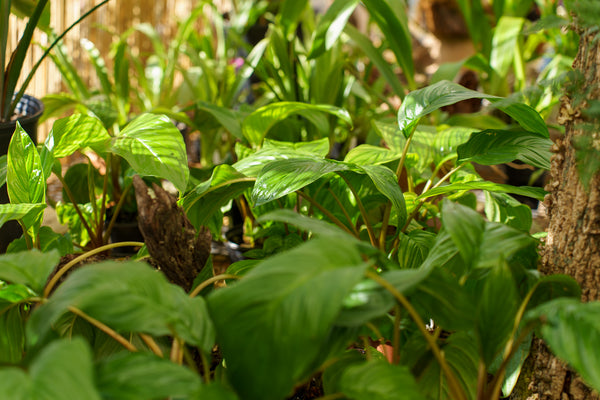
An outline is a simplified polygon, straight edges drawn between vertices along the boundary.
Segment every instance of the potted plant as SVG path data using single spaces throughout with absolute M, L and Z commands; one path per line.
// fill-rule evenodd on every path
M 0 169 L 5 160 L 3 156 L 7 153 L 10 140 L 15 129 L 17 120 L 35 142 L 37 129 L 37 122 L 43 111 L 43 105 L 41 101 L 31 96 L 25 94 L 27 87 L 41 63 L 57 43 L 75 26 L 99 7 L 109 1 L 105 0 L 92 8 L 60 34 L 56 35 L 52 33 L 48 25 L 49 17 L 48 0 L 39 0 L 33 9 L 24 0 L 1 0 L 0 5 L 0 66 Z M 24 62 L 27 54 L 36 28 L 47 29 L 54 39 L 25 77 Z M 23 15 L 28 18 L 25 29 L 13 53 L 7 56 L 10 14 Z M 19 235 L 19 227 L 15 224 L 7 226 L 0 231 L 0 252 L 3 252 L 10 241 Z M 7 190 L 3 187 L 0 191 L 0 205 L 8 202 Z M 19 87 L 17 86 L 19 79 L 24 76 L 23 84 Z M 4 183 L 0 181 L 0 187 Z

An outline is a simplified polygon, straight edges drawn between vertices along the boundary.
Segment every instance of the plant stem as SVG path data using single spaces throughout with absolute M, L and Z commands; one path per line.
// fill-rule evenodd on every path
M 212 277 L 204 281 L 197 286 L 196 287 L 189 295 L 190 299 L 196 296 L 204 289 L 209 286 L 209 285 L 221 280 L 230 279 L 241 279 L 241 277 L 236 275 L 228 274 L 221 274 Z
M 429 333 L 424 322 L 416 311 L 404 296 L 392 285 L 373 271 L 367 271 L 366 276 L 376 282 L 391 293 L 397 300 L 407 311 L 415 323 L 427 342 L 431 350 L 438 362 L 447 379 L 452 400 L 468 400 L 457 379 L 447 363 L 441 350 L 434 339 Z
M 326 216 L 336 225 L 345 231 L 354 236 L 353 232 L 329 211 L 319 204 L 313 199 L 309 196 L 300 191 L 297 191 L 300 195 L 302 197 L 310 203 L 310 204 L 318 209 Z
M 122 345 L 128 350 L 132 352 L 136 352 L 139 350 L 121 335 L 103 323 L 88 315 L 81 310 L 73 306 L 69 306 L 68 310 L 74 314 L 82 318 L 102 331 L 118 342 Z
M 108 226 L 105 231 L 102 238 L 102 243 L 108 242 L 109 237 L 115 223 L 118 215 L 125 201 L 127 195 L 133 184 L 133 180 L 130 184 L 128 184 L 121 194 L 119 201 L 115 207 L 110 221 Z
M 140 333 L 139 336 L 150 349 L 156 355 L 162 358 L 164 357 L 164 355 L 162 351 L 155 341 L 151 336 L 146 334 Z
M 55 174 L 58 178 L 62 185 L 69 199 L 80 219 L 82 224 L 86 230 L 91 239 L 95 241 L 96 236 L 90 227 L 83 215 L 75 200 L 73 195 L 69 187 L 66 183 L 63 177 L 59 174 Z
M 345 181 L 355 198 L 357 205 L 358 206 L 369 236 L 372 246 L 378 248 L 378 241 L 372 226 L 369 221 L 367 212 L 364 206 L 360 197 L 356 191 L 347 178 L 340 173 L 337 174 Z
M 181 365 L 183 361 L 183 352 L 182 348 L 183 346 L 183 342 L 182 340 L 178 338 L 174 338 L 173 340 L 173 344 L 171 349 L 170 360 L 175 363 Z
M 352 229 L 356 237 L 358 237 L 359 233 L 356 228 L 350 216 L 347 211 L 343 206 L 340 200 L 336 194 L 330 189 L 332 188 L 327 188 L 327 190 L 333 198 L 336 203 L 337 203 Z
M 120 242 L 99 247 L 83 254 L 77 257 L 66 264 L 56 273 L 46 286 L 43 297 L 47 298 L 54 287 L 58 281 L 67 271 L 80 262 L 94 255 L 114 248 L 128 246 L 142 246 L 145 244 L 141 242 Z

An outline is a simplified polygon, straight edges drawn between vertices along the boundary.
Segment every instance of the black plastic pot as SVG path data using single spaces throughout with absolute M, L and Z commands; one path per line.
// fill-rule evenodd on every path
M 44 108 L 40 100 L 28 95 L 24 95 L 14 111 L 18 114 L 24 114 L 25 116 L 18 119 L 18 121 L 26 132 L 27 132 L 35 143 L 37 143 L 37 125 Z M 20 225 L 15 221 L 9 221 L 0 228 L 0 253 L 4 253 L 11 241 L 18 238 L 23 234 Z M 10 122 L 0 122 L 0 156 L 7 154 L 10 141 L 17 125 L 15 120 Z M 4 204 L 9 202 L 6 185 L 0 187 L 0 204 Z

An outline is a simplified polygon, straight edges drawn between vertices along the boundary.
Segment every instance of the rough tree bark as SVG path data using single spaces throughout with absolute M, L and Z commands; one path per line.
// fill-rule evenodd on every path
M 566 135 L 555 143 L 551 168 L 550 183 L 546 188 L 549 192 L 545 203 L 548 208 L 549 218 L 548 234 L 541 258 L 540 271 L 545 274 L 567 274 L 573 276 L 582 287 L 582 301 L 600 300 L 600 174 L 596 173 L 589 185 L 589 191 L 584 189 L 577 169 L 575 145 L 578 137 L 591 134 L 596 145 L 600 144 L 600 133 L 598 129 L 593 130 L 581 129 L 582 123 L 587 122 L 583 109 L 589 106 L 589 101 L 573 101 L 585 91 L 587 100 L 600 99 L 600 43 L 596 34 L 586 31 L 581 34 L 578 54 L 573 65 L 575 69 L 582 72 L 584 81 L 578 92 L 568 93 L 563 98 L 559 117 L 566 130 Z M 598 400 L 600 396 L 589 389 L 576 374 L 563 363 L 551 355 L 544 343 L 536 339 L 518 385 L 511 398 L 522 400 Z

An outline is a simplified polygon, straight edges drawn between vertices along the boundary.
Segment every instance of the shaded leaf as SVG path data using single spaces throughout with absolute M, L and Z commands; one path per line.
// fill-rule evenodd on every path
M 60 255 L 57 250 L 46 253 L 42 253 L 37 250 L 18 252 L 14 253 L 0 255 L 0 279 L 8 282 L 20 284 L 27 286 L 36 293 L 41 294 L 49 276 L 60 260 Z
M 544 197 L 547 193 L 544 189 L 538 187 L 520 186 L 519 187 L 486 181 L 474 181 L 470 182 L 463 182 L 451 184 L 432 189 L 420 195 L 417 199 L 423 199 L 456 191 L 465 190 L 470 190 L 479 189 L 494 192 L 516 194 L 521 195 L 543 201 Z

